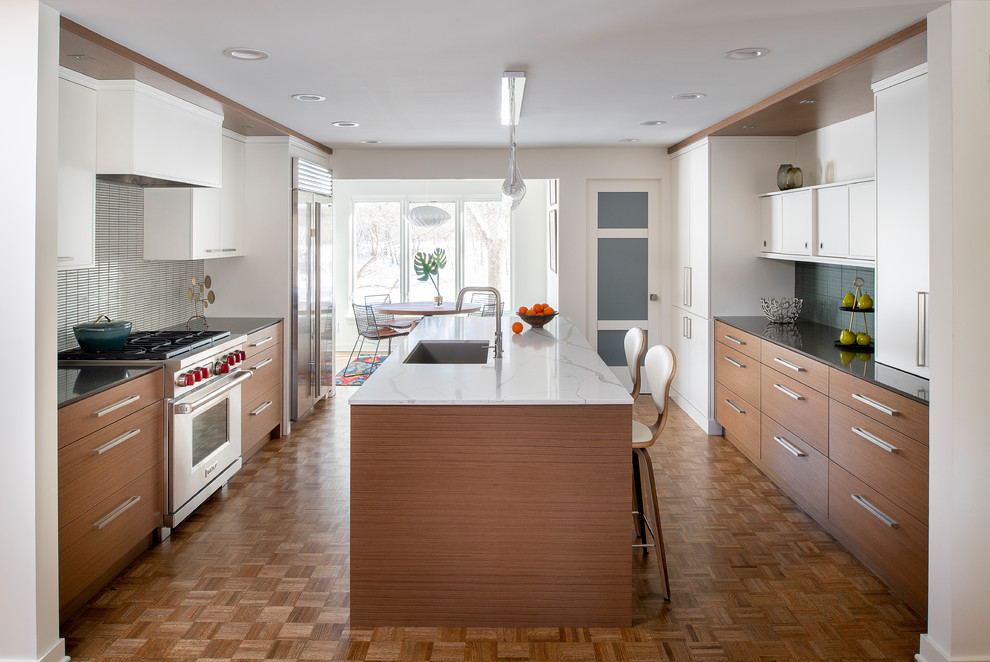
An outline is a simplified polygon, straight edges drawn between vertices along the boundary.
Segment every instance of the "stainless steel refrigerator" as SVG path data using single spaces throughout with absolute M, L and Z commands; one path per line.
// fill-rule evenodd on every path
M 290 417 L 296 422 L 307 414 L 320 399 L 334 395 L 334 326 L 332 262 L 333 229 L 332 206 L 332 172 L 326 168 L 299 158 L 294 158 L 292 183 L 293 225 L 294 248 L 292 259 L 293 275 L 291 325 L 291 360 Z

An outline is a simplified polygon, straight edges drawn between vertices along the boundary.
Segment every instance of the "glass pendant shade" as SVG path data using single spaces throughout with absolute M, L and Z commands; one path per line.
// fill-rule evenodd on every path
M 510 146 L 510 153 L 509 168 L 507 176 L 502 185 L 503 200 L 511 204 L 512 209 L 516 209 L 525 196 L 526 192 L 526 186 L 518 167 L 515 154 L 516 146 L 514 142 Z
M 407 220 L 414 225 L 425 228 L 432 228 L 445 224 L 451 217 L 447 211 L 432 205 L 424 205 L 410 209 L 406 216 Z

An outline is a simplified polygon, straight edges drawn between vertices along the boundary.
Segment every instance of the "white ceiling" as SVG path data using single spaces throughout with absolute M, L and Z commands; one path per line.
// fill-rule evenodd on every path
M 517 138 L 519 146 L 615 146 L 623 139 L 639 138 L 637 145 L 668 146 L 881 39 L 919 21 L 942 2 L 914 0 L 504 0 L 483 3 L 476 0 L 354 0 L 348 3 L 330 0 L 44 0 L 68 18 L 154 60 L 282 124 L 333 147 L 350 147 L 372 138 L 389 147 L 505 147 L 509 130 L 499 124 L 498 105 L 501 73 L 509 69 L 528 72 Z M 248 63 L 223 57 L 222 50 L 233 46 L 257 48 L 271 53 L 269 60 Z M 756 46 L 770 48 L 770 56 L 735 62 L 721 57 L 726 50 Z M 293 93 L 323 94 L 325 103 L 302 103 L 289 99 Z M 691 102 L 672 100 L 674 94 L 704 91 L 708 98 Z M 332 121 L 359 121 L 358 128 L 335 128 Z M 646 120 L 665 120 L 663 127 L 640 126 Z

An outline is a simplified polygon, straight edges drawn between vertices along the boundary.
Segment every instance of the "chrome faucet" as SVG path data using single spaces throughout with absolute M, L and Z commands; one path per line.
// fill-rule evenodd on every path
M 458 293 L 456 301 L 456 310 L 461 311 L 465 293 L 470 292 L 489 292 L 494 294 L 495 298 L 495 320 L 496 326 L 494 342 L 494 359 L 502 358 L 501 304 L 501 296 L 498 290 L 494 287 L 482 286 L 469 286 L 461 289 Z

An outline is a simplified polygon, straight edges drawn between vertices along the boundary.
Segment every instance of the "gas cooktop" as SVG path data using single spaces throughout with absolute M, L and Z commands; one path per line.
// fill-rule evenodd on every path
M 230 331 L 210 331 L 140 331 L 131 333 L 123 348 L 118 350 L 100 351 L 87 351 L 77 347 L 59 352 L 58 357 L 59 361 L 122 360 L 166 360 L 178 357 L 198 348 L 207 347 L 220 340 L 230 336 Z

